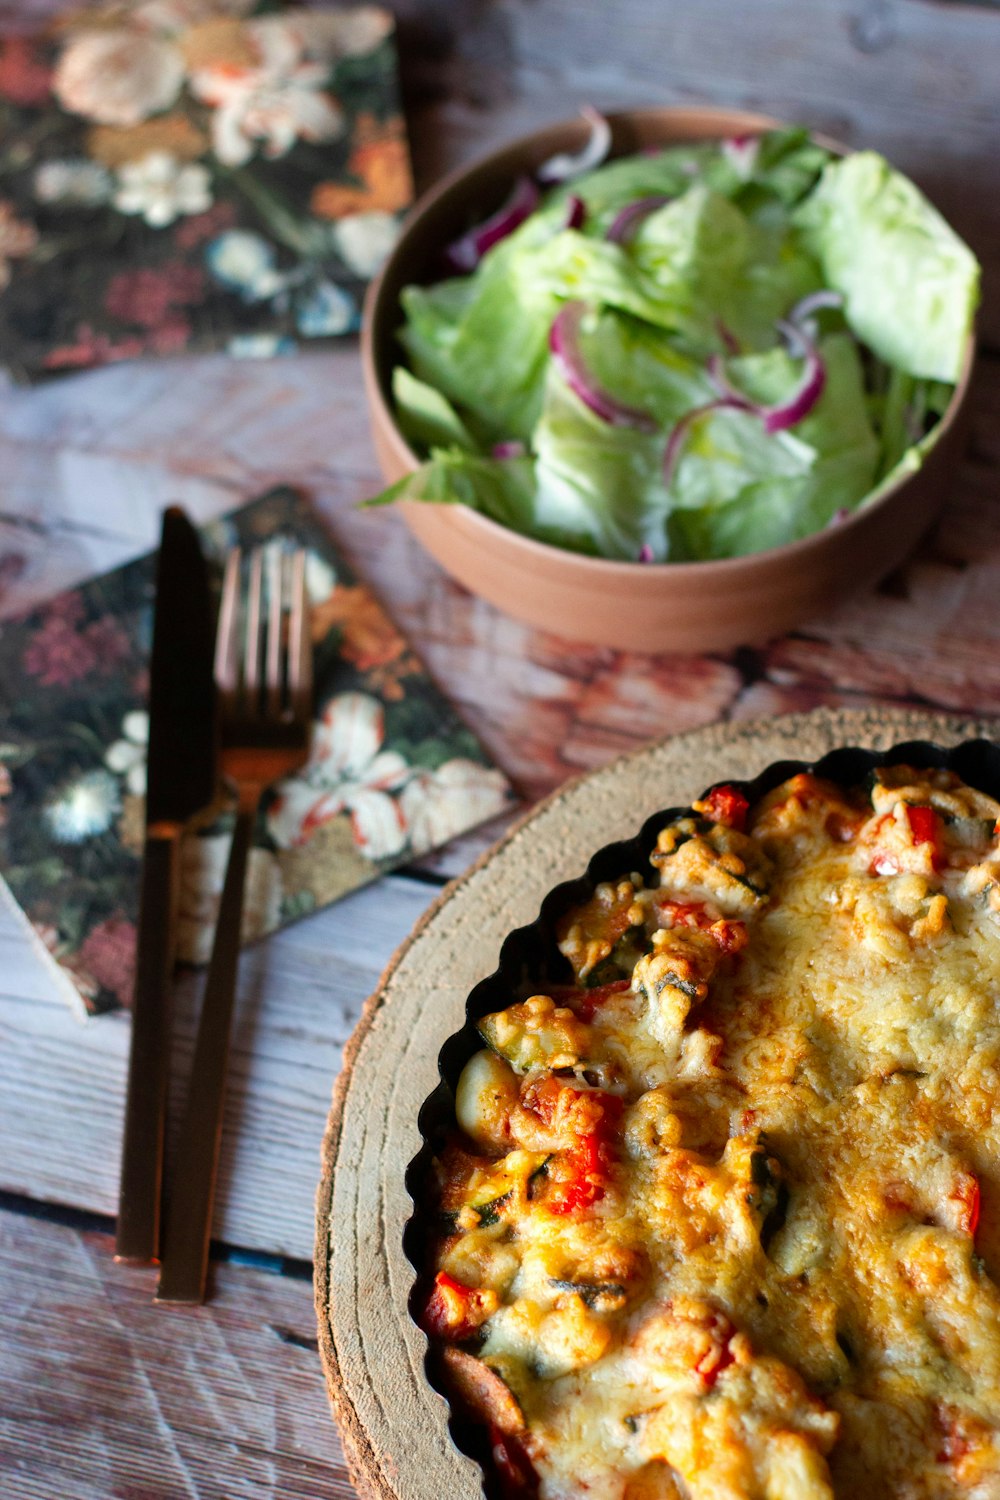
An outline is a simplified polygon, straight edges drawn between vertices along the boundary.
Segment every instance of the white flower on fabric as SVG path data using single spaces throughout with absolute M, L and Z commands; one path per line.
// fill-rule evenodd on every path
M 238 293 L 249 303 L 270 299 L 285 289 L 287 279 L 276 267 L 276 251 L 274 245 L 256 232 L 242 229 L 226 230 L 214 239 L 207 248 L 205 257 L 210 273 L 222 285 Z
M 151 227 L 162 228 L 174 222 L 178 217 L 204 212 L 212 205 L 209 171 L 199 163 L 182 164 L 170 153 L 160 151 L 149 154 L 139 161 L 123 164 L 118 170 L 118 186 L 112 202 L 119 211 L 126 214 L 141 214 Z
M 121 807 L 121 798 L 117 779 L 106 770 L 97 769 L 86 773 L 62 788 L 57 796 L 44 808 L 43 817 L 54 839 L 60 843 L 77 844 L 108 830 Z
M 387 11 L 375 6 L 361 6 L 345 10 L 286 10 L 282 15 L 281 20 L 297 34 L 307 55 L 331 62 L 343 57 L 365 56 L 373 52 L 392 31 L 393 19 Z
M 124 777 L 126 788 L 130 794 L 141 796 L 146 792 L 147 754 L 149 731 L 149 716 L 145 711 L 135 710 L 125 714 L 122 723 L 122 738 L 112 743 L 105 755 L 105 764 L 112 772 Z
M 356 304 L 349 294 L 335 284 L 327 281 L 321 281 L 309 295 L 296 304 L 296 326 L 299 333 L 308 338 L 338 335 L 348 331 L 354 326 L 357 316 Z
M 34 193 L 38 202 L 73 204 L 84 206 L 95 206 L 107 202 L 111 194 L 112 179 L 106 168 L 97 162 L 82 158 L 52 160 L 42 163 L 35 171 L 33 182 Z
M 401 792 L 400 804 L 408 825 L 413 855 L 419 855 L 435 848 L 502 811 L 508 805 L 509 787 L 502 773 L 465 758 L 454 758 L 432 772 L 417 772 Z
M 316 829 L 345 811 L 350 813 L 354 841 L 363 854 L 372 859 L 389 858 L 404 849 L 407 839 L 406 821 L 398 801 L 388 794 L 404 785 L 412 770 L 397 751 L 383 750 L 384 724 L 382 704 L 369 695 L 348 691 L 331 700 L 315 730 L 310 760 L 302 775 L 283 782 L 267 816 L 268 829 L 278 846 L 293 847 L 305 844 Z
M 213 20 L 221 16 L 241 17 L 254 8 L 259 0 L 142 0 L 130 12 L 130 21 L 135 25 L 153 30 L 176 34 L 206 20 Z
M 228 353 L 232 358 L 251 360 L 267 359 L 296 353 L 298 348 L 294 340 L 281 335 L 269 333 L 234 334 L 228 341 L 226 347 Z
M 319 143 L 336 139 L 344 132 L 344 117 L 337 103 L 322 89 L 329 79 L 328 64 L 304 61 L 301 41 L 281 15 L 263 17 L 247 23 L 246 31 L 260 59 L 257 67 L 211 66 L 195 70 L 190 87 L 195 96 L 212 108 L 211 129 L 214 150 L 220 161 L 229 166 L 241 166 L 250 160 L 259 142 L 265 155 L 273 159 L 285 155 L 299 138 Z
M 334 591 L 337 582 L 336 573 L 327 559 L 311 549 L 306 552 L 305 569 L 305 584 L 310 604 L 315 606 L 326 602 Z
M 65 111 L 102 124 L 130 127 L 171 106 L 177 98 L 186 72 L 181 50 L 172 41 L 131 30 L 120 30 L 85 32 L 71 39 L 59 60 L 54 73 L 53 90 Z
M 371 277 L 379 270 L 395 244 L 399 231 L 399 223 L 393 215 L 382 212 L 370 212 L 344 216 L 334 227 L 333 236 L 336 249 L 349 268 L 361 278 Z
M 186 837 L 182 844 L 178 926 L 178 956 L 182 962 L 203 964 L 209 961 L 231 843 L 229 834 Z M 241 931 L 242 942 L 250 942 L 273 930 L 281 920 L 282 888 L 281 866 L 270 851 L 254 847 L 249 851 Z

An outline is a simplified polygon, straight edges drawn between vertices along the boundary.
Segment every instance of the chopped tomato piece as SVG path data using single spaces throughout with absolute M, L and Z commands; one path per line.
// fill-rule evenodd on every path
M 575 1090 L 560 1086 L 557 1094 L 573 1094 L 592 1119 L 592 1128 L 577 1134 L 566 1150 L 560 1153 L 559 1170 L 555 1173 L 545 1200 L 548 1209 L 555 1214 L 566 1214 L 592 1205 L 604 1196 L 612 1161 L 612 1154 L 608 1138 L 620 1118 L 621 1102 L 617 1097 L 600 1090 Z M 550 1118 L 566 1104 L 544 1084 L 539 1088 L 536 1109 L 543 1118 Z
M 592 1021 L 597 1010 L 608 1000 L 614 996 L 628 991 L 631 987 L 631 980 L 623 978 L 591 989 L 586 989 L 570 986 L 554 986 L 549 989 L 550 997 L 560 1005 L 568 1005 L 580 1019 L 586 1022 Z
M 420 1320 L 425 1332 L 434 1337 L 461 1339 L 469 1336 L 495 1311 L 497 1300 L 495 1294 L 467 1286 L 443 1271 L 439 1271 Z
M 726 784 L 712 789 L 706 798 L 693 804 L 695 810 L 713 822 L 720 823 L 741 832 L 745 831 L 749 804 L 747 798 L 733 786 Z
M 748 944 L 746 924 L 736 919 L 714 918 L 704 904 L 678 902 L 667 897 L 656 902 L 663 927 L 690 927 L 706 932 L 725 953 L 738 953 Z
M 694 1367 L 706 1389 L 712 1389 L 722 1372 L 734 1363 L 734 1357 L 729 1342 L 720 1347 L 714 1347 L 705 1353 Z
M 981 1194 L 979 1182 L 972 1173 L 962 1172 L 956 1179 L 948 1199 L 958 1204 L 958 1231 L 974 1237 L 979 1223 L 981 1206 Z
M 923 805 L 907 805 L 907 817 L 915 844 L 936 843 L 939 837 L 938 822 L 937 814 L 933 808 Z

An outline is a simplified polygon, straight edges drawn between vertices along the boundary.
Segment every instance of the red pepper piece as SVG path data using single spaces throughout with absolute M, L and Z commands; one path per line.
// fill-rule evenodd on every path
M 725 953 L 738 953 L 747 945 L 747 927 L 742 921 L 711 917 L 704 904 L 678 902 L 668 898 L 657 901 L 657 908 L 661 916 L 662 925 L 668 928 L 679 927 L 693 928 L 706 932 Z
M 729 827 L 741 832 L 745 831 L 749 803 L 746 797 L 733 786 L 726 784 L 712 789 L 706 798 L 695 804 L 695 809 L 712 821 Z
M 581 1020 L 588 1022 L 592 1021 L 596 1012 L 604 1003 L 615 995 L 628 991 L 631 987 L 631 980 L 623 978 L 588 990 L 571 986 L 551 986 L 548 993 L 557 1004 L 569 1006 Z
M 470 1335 L 479 1324 L 474 1314 L 475 1290 L 458 1281 L 443 1271 L 439 1271 L 435 1278 L 435 1283 L 424 1309 L 421 1324 L 425 1332 L 434 1337 L 464 1338 Z
M 974 1238 L 979 1223 L 981 1208 L 981 1190 L 977 1179 L 972 1173 L 962 1172 L 956 1179 L 948 1199 L 959 1204 L 958 1230 Z

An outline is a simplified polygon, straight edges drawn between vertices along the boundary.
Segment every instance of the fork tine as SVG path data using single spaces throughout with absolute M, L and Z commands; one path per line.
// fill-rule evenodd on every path
M 289 699 L 294 716 L 300 720 L 309 720 L 312 704 L 312 658 L 309 615 L 305 573 L 306 554 L 304 549 L 299 549 L 292 558 L 291 613 L 289 636 Z
M 245 694 L 244 711 L 248 717 L 256 716 L 260 709 L 258 694 L 260 685 L 261 651 L 263 628 L 263 558 L 261 549 L 257 547 L 251 555 L 246 612 L 246 626 L 244 656 L 244 686 Z
M 276 717 L 280 714 L 282 703 L 282 629 L 284 585 L 284 554 L 280 544 L 274 544 L 267 549 L 268 571 L 268 624 L 266 646 L 265 681 L 267 712 L 269 716 Z
M 237 692 L 239 677 L 239 639 L 241 549 L 237 547 L 230 550 L 226 560 L 220 610 L 215 644 L 214 675 L 218 689 L 226 698 Z

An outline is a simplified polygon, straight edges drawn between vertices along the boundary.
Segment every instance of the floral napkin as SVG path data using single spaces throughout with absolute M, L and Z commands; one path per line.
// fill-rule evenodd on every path
M 358 327 L 360 293 L 394 241 L 399 213 L 413 195 L 405 133 L 399 109 L 392 16 L 382 9 L 280 9 L 252 0 L 115 0 L 66 15 L 41 36 L 0 38 L 0 359 L 20 381 L 134 356 L 220 348 L 251 357 L 292 351 L 300 341 L 342 335 Z
M 64 989 L 92 1013 L 129 1005 L 134 964 L 139 867 L 143 838 L 149 648 L 151 641 L 155 556 L 147 556 L 60 596 L 29 615 L 5 622 L 0 636 L 0 870 L 41 944 L 58 966 Z M 243 938 L 253 940 L 350 892 L 502 811 L 511 802 L 510 786 L 438 691 L 409 647 L 369 591 L 354 579 L 302 497 L 280 488 L 203 529 L 203 549 L 219 564 L 231 545 L 305 546 L 317 692 L 317 719 L 309 764 L 278 787 L 263 807 L 248 872 Z M 229 845 L 229 819 L 224 817 L 190 835 L 184 846 L 180 909 L 180 958 L 198 964 L 209 957 Z

